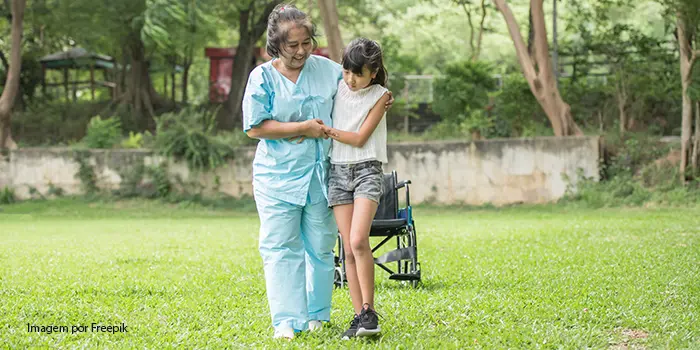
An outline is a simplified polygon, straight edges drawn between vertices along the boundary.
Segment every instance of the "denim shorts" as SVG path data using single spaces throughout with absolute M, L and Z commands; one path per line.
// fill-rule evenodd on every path
M 384 179 L 381 161 L 366 161 L 355 164 L 331 164 L 329 180 L 328 199 L 329 207 L 340 205 L 353 203 L 355 198 L 365 198 L 379 203 L 381 197 L 383 193 Z

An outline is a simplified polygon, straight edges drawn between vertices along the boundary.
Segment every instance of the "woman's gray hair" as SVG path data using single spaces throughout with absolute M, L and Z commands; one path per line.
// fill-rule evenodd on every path
M 276 58 L 280 56 L 282 45 L 286 43 L 288 30 L 292 27 L 284 24 L 290 22 L 300 27 L 306 28 L 313 43 L 313 51 L 318 47 L 318 43 L 316 39 L 316 27 L 305 13 L 296 8 L 294 5 L 286 4 L 280 4 L 274 8 L 268 18 L 266 51 L 271 57 Z

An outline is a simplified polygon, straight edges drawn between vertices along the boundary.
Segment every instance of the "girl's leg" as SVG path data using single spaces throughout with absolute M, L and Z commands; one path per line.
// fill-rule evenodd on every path
M 305 270 L 304 244 L 301 237 L 301 222 L 302 207 L 275 199 L 256 191 L 255 196 L 256 205 L 261 222 L 259 236 L 259 249 L 264 265 L 264 271 L 266 283 L 266 290 L 274 329 L 292 328 L 298 330 L 304 330 L 308 319 Z
M 342 238 L 345 256 L 346 275 L 348 282 L 349 291 L 355 314 L 359 316 L 363 304 L 362 295 L 358 279 L 356 267 L 356 263 L 351 246 L 350 236 L 354 205 L 352 204 L 337 205 L 333 207 L 335 218 Z
M 362 296 L 362 305 L 369 304 L 370 308 L 374 309 L 374 260 L 369 242 L 369 231 L 379 203 L 366 198 L 359 197 L 354 200 L 354 204 L 350 234 L 350 243 L 355 260 L 358 278 Z

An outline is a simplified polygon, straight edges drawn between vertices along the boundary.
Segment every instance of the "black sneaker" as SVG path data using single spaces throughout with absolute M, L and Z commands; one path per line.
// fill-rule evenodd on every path
M 354 315 L 353 319 L 350 323 L 350 325 L 349 329 L 344 332 L 341 338 L 341 339 L 346 340 L 350 339 L 356 336 L 356 334 L 359 324 L 360 316 L 358 315 Z
M 375 335 L 380 333 L 380 328 L 378 324 L 378 315 L 374 310 L 369 307 L 369 304 L 365 304 L 359 316 L 359 323 L 358 328 L 356 332 L 356 336 L 359 337 Z

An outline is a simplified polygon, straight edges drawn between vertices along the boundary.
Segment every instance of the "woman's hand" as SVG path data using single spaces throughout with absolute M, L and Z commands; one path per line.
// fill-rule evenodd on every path
M 325 140 L 329 137 L 326 133 L 324 128 L 326 128 L 322 120 L 318 119 L 312 119 L 301 123 L 301 135 L 298 135 L 288 138 L 288 141 L 292 142 L 296 141 L 297 144 L 301 143 L 307 138 L 319 138 L 323 137 Z
M 392 93 L 391 91 L 387 91 L 386 94 L 389 95 L 389 99 L 385 104 L 385 110 L 386 110 L 390 109 L 394 102 L 394 98 Z
M 325 133 L 323 128 L 325 123 L 320 119 L 313 119 L 303 122 L 302 131 L 302 136 L 313 138 L 322 138 L 326 139 L 329 137 Z

